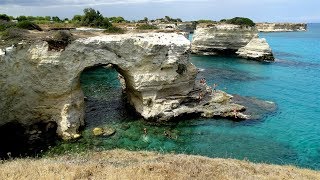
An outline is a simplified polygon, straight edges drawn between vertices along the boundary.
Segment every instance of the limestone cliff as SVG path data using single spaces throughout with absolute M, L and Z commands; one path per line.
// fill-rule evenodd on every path
M 83 70 L 89 67 L 112 64 L 125 80 L 126 91 L 129 102 L 133 105 L 137 112 L 146 119 L 155 120 L 167 120 L 184 114 L 197 113 L 205 117 L 221 116 L 226 117 L 234 117 L 236 109 L 238 118 L 248 118 L 238 111 L 244 110 L 243 106 L 230 102 L 231 96 L 221 91 L 213 93 L 207 85 L 196 83 L 197 68 L 189 61 L 190 43 L 184 36 L 173 33 L 145 33 L 141 34 L 107 35 L 83 38 L 75 40 L 65 47 L 54 46 L 46 41 L 38 41 L 30 43 L 21 43 L 1 51 L 0 60 L 0 126 L 10 122 L 16 122 L 26 125 L 31 125 L 38 122 L 57 123 L 57 133 L 66 139 L 78 137 L 78 128 L 84 124 L 84 97 L 79 78 Z
M 239 56 L 243 58 L 250 59 L 258 60 L 263 61 L 273 61 L 274 59 L 274 55 L 273 57 L 272 51 L 269 45 L 266 40 L 267 39 L 255 37 L 257 38 L 254 38 L 245 46 L 239 49 L 236 53 Z
M 185 32 L 194 33 L 194 31 L 196 28 L 196 23 L 190 22 L 184 22 L 182 23 L 178 23 L 176 27 L 177 27 L 177 29 Z
M 203 55 L 238 55 L 243 58 L 251 59 L 256 60 L 262 60 L 273 61 L 274 59 L 270 48 L 265 39 L 258 39 L 258 30 L 254 27 L 243 26 L 230 24 L 200 24 L 194 33 L 192 43 L 192 53 Z M 256 44 L 258 46 L 255 49 Z
M 307 24 L 303 23 L 257 23 L 256 26 L 258 30 L 258 31 L 263 32 L 283 32 L 300 31 L 306 31 L 307 29 Z
M 237 25 L 227 24 L 223 24 L 203 25 L 199 24 L 193 35 L 192 46 L 192 52 L 196 54 L 207 55 L 214 55 L 235 52 L 240 48 L 243 47 L 249 43 L 251 39 L 257 35 L 257 30 L 253 27 L 244 27 Z
M 193 33 L 196 28 L 196 24 L 192 22 L 181 22 L 179 23 L 164 23 L 154 24 L 160 29 L 173 30 L 177 30 L 190 33 Z

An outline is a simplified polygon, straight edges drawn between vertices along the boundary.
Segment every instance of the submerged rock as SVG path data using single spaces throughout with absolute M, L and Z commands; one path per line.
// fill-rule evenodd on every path
M 101 128 L 95 128 L 91 131 L 93 131 L 93 135 L 98 136 L 102 135 L 104 132 L 105 131 Z
M 245 97 L 237 95 L 233 95 L 233 97 L 232 101 L 235 103 L 240 104 L 246 107 L 246 111 L 245 109 L 244 113 L 250 116 L 250 119 L 260 119 L 268 114 L 276 111 L 277 107 L 276 103 L 270 101 L 266 101 L 258 99 L 254 97 Z
M 110 127 L 105 127 L 103 128 L 97 127 L 92 130 L 93 134 L 93 135 L 98 136 L 111 136 L 115 134 L 116 132 L 116 130 L 114 128 Z

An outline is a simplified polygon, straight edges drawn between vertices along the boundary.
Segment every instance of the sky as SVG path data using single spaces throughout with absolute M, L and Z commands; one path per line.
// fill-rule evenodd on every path
M 256 22 L 316 22 L 320 23 L 320 0 L 0 0 L 0 14 L 6 14 L 14 16 L 24 15 L 31 16 L 58 16 L 61 18 L 71 18 L 76 14 L 83 14 L 83 9 L 90 7 L 100 11 L 105 17 L 117 16 L 121 16 L 129 20 L 139 20 L 145 17 L 152 19 L 160 18 L 165 16 L 169 16 L 175 18 L 180 18 L 185 21 L 204 19 L 218 20 L 227 18 L 238 17 L 246 17 L 250 18 Z

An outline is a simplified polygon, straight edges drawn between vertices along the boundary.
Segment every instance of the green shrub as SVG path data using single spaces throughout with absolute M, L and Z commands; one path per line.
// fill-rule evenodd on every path
M 23 29 L 34 30 L 42 31 L 42 29 L 36 24 L 32 22 L 26 20 L 24 21 L 18 22 L 16 26 L 19 28 Z
M 69 32 L 71 31 L 65 30 L 58 30 L 60 31 L 56 31 L 53 36 L 54 40 L 59 41 L 61 41 L 69 43 L 73 40 L 73 35 Z
M 9 28 L 5 30 L 2 34 L 2 38 L 5 39 L 20 39 L 24 37 L 25 35 L 29 33 L 28 31 L 24 29 L 20 29 L 16 28 L 12 27 L 14 28 Z
M 223 19 L 219 22 L 224 22 L 237 25 L 248 26 L 255 26 L 255 24 L 251 19 L 242 17 L 234 17 L 236 18 L 228 19 Z
M 159 28 L 153 25 L 145 24 L 141 24 L 143 25 L 139 25 L 137 28 L 137 29 L 142 30 L 158 29 Z
M 121 28 L 114 26 L 112 26 L 108 28 L 103 32 L 108 33 L 117 34 L 121 34 L 125 33 L 125 30 Z
M 5 31 L 5 30 L 16 26 L 16 24 L 12 22 L 2 21 L 0 19 L 0 33 L 1 31 Z
M 25 16 L 20 16 L 15 19 L 19 21 L 19 22 L 22 21 L 26 21 L 27 19 L 27 17 Z
M 33 23 L 38 24 L 50 24 L 51 23 L 49 19 L 49 21 L 47 20 L 34 20 Z
M 198 20 L 197 23 L 214 23 L 214 21 L 212 20 L 208 20 L 200 19 L 202 20 Z
M 120 17 L 110 17 L 109 20 L 113 23 L 123 23 L 127 21 L 122 17 L 118 16 Z
M 5 14 L 0 14 L 0 21 L 10 21 L 10 17 Z

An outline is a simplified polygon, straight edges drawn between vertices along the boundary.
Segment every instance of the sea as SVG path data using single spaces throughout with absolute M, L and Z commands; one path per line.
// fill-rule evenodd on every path
M 166 124 L 156 124 L 145 121 L 138 116 L 126 105 L 116 70 L 100 67 L 87 70 L 81 74 L 81 85 L 87 99 L 86 104 L 86 125 L 83 131 L 83 137 L 77 141 L 67 142 L 59 141 L 47 151 L 45 155 L 55 155 L 67 153 L 78 153 L 91 150 L 99 151 L 113 149 L 117 149 L 156 151 L 162 153 L 192 154 L 216 158 L 229 158 L 247 160 L 252 162 L 295 166 L 319 170 L 320 166 L 320 24 L 308 24 L 308 32 L 290 32 L 260 33 L 260 37 L 265 38 L 271 47 L 276 58 L 275 62 L 263 63 L 234 57 L 204 56 L 192 55 L 190 61 L 200 69 L 199 78 L 205 77 L 209 85 L 218 84 L 218 88 L 230 94 L 235 94 L 252 97 L 276 103 L 277 107 L 275 111 L 264 115 L 260 119 L 236 122 L 228 119 L 208 119 L 191 117 Z M 116 130 L 115 136 L 107 137 L 95 137 L 92 133 L 92 128 L 105 126 L 111 127 Z M 146 128 L 147 134 L 143 133 Z

